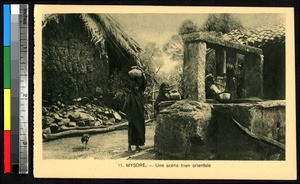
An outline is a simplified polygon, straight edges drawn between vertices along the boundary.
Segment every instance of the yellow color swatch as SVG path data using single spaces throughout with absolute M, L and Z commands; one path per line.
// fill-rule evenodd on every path
M 11 89 L 4 89 L 4 130 L 11 130 Z

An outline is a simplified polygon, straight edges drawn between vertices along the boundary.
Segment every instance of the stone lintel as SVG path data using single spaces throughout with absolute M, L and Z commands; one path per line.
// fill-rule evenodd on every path
M 208 32 L 193 32 L 195 33 L 191 33 L 182 35 L 182 40 L 183 38 L 184 42 L 189 42 L 202 41 L 207 43 L 209 47 L 221 46 L 235 49 L 239 51 L 239 52 L 243 54 L 246 52 L 250 53 L 249 52 L 257 54 L 262 54 L 263 52 L 262 50 L 258 48 L 240 44 L 230 41 L 225 40 L 221 38 L 216 37 L 212 35 Z

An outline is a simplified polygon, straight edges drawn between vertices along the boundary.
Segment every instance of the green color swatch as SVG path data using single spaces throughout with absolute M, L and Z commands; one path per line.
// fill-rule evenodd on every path
M 10 51 L 10 47 L 4 47 L 4 53 L 3 51 L 4 55 L 4 88 L 6 89 L 10 89 L 11 87 L 11 66 Z

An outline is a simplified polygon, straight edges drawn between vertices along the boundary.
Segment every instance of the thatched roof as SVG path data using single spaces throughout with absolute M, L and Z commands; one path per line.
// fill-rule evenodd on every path
M 255 28 L 238 30 L 234 30 L 222 36 L 225 40 L 232 41 L 242 44 L 261 48 L 265 45 L 268 44 L 281 44 L 285 42 L 285 27 L 282 25 L 272 25 L 274 26 L 263 27 L 259 27 Z
M 142 50 L 138 43 L 125 33 L 117 21 L 113 17 L 108 14 L 80 14 L 79 17 L 84 23 L 91 37 L 91 41 L 98 47 L 101 53 L 106 52 L 105 45 L 105 41 L 107 41 L 111 44 L 116 48 L 115 52 L 122 57 L 122 59 L 129 63 L 131 65 L 136 65 L 141 66 L 139 59 L 139 52 Z M 62 23 L 68 14 L 48 14 L 50 15 L 45 15 L 42 23 L 45 28 L 50 22 L 54 21 L 57 23 Z M 129 55 L 131 58 L 126 57 Z

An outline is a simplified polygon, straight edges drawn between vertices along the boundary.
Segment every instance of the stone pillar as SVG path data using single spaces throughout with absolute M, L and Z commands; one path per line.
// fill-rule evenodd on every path
M 227 91 L 229 91 L 232 96 L 230 97 L 235 98 L 236 98 L 237 88 L 237 81 L 236 74 L 238 61 L 237 63 L 237 54 L 236 50 L 230 49 L 229 48 L 226 52 L 227 58 L 226 64 L 232 64 L 234 66 L 234 70 L 233 72 L 228 70 L 226 72 L 226 87 Z
M 245 55 L 244 64 L 244 74 L 245 72 L 244 85 L 245 97 L 257 97 L 262 98 L 263 96 L 263 55 L 249 53 Z
M 226 72 L 226 50 L 221 47 L 218 47 L 215 49 L 216 53 L 216 59 L 217 75 L 219 75 L 220 76 L 225 74 Z
M 183 77 L 182 81 L 183 91 L 183 97 L 192 100 L 203 102 L 206 100 L 205 93 L 205 71 L 206 55 L 206 51 L 207 47 L 205 42 L 193 42 L 191 43 L 185 43 L 184 48 L 184 56 Z
M 238 59 L 237 61 L 238 56 L 237 58 L 237 52 L 235 50 L 231 49 L 232 50 L 227 50 L 226 56 L 227 54 L 227 63 L 225 64 L 231 63 L 229 64 L 233 64 L 233 65 L 237 70 Z

